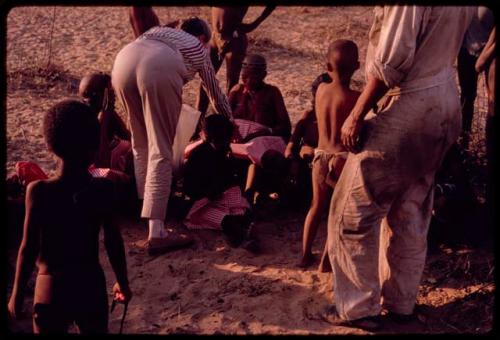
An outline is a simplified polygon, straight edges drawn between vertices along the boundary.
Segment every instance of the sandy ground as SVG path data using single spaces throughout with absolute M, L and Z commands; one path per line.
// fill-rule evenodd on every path
M 134 296 L 130 304 L 124 332 L 129 333 L 260 334 L 365 334 L 363 330 L 333 326 L 322 319 L 321 314 L 333 301 L 331 274 L 317 273 L 314 267 L 306 271 L 295 268 L 301 252 L 303 213 L 279 211 L 268 220 L 257 223 L 257 229 L 262 241 L 262 255 L 253 255 L 242 249 L 228 248 L 219 233 L 206 231 L 196 232 L 194 246 L 151 258 L 136 243 L 148 236 L 145 224 L 125 220 L 122 230 L 126 244 L 129 275 Z M 126 7 L 20 7 L 12 9 L 7 18 L 7 70 L 8 74 L 6 127 L 7 147 L 7 173 L 11 172 L 16 161 L 25 160 L 37 162 L 48 173 L 53 173 L 56 164 L 44 146 L 41 128 L 42 117 L 46 109 L 63 98 L 75 96 L 79 80 L 85 74 L 97 71 L 110 72 L 117 52 L 133 38 Z M 363 86 L 363 70 L 367 35 L 372 19 L 372 7 L 303 7 L 279 7 L 250 37 L 249 51 L 263 54 L 268 60 L 268 82 L 281 88 L 293 125 L 310 103 L 310 83 L 323 69 L 323 57 L 328 43 L 337 38 L 350 38 L 359 45 L 361 68 L 354 76 L 353 86 L 359 89 Z M 389 324 L 384 333 L 484 333 L 492 328 L 492 296 L 494 288 L 490 266 L 484 266 L 481 276 L 465 276 L 463 269 L 478 259 L 492 260 L 492 254 L 445 249 L 441 254 L 429 257 L 418 300 L 423 310 L 418 321 L 405 327 Z M 209 18 L 209 7 L 154 7 L 162 23 L 192 15 Z M 184 88 L 184 102 L 193 105 L 199 82 L 196 78 Z M 325 221 L 322 221 L 313 251 L 319 256 L 325 240 Z M 30 319 L 8 325 L 14 332 L 31 332 Z M 118 332 L 121 307 L 110 316 L 110 332 Z M 115 280 L 103 250 L 102 259 L 110 289 Z M 456 275 L 452 282 L 447 276 L 440 277 L 440 268 L 454 264 L 450 271 Z M 15 250 L 9 250 L 9 288 L 12 279 Z M 257 17 L 263 7 L 250 8 L 246 20 Z M 217 75 L 225 89 L 225 66 Z M 26 307 L 29 312 L 31 301 L 28 297 Z

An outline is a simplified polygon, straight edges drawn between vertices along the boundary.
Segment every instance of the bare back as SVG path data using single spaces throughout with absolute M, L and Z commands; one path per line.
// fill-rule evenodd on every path
M 33 214 L 31 214 L 29 223 L 36 223 L 40 231 L 40 249 L 38 260 L 39 273 L 47 274 L 64 273 L 75 271 L 85 272 L 86 269 L 93 271 L 100 267 L 99 262 L 98 236 L 104 217 L 111 212 L 112 196 L 112 185 L 108 180 L 98 179 L 91 179 L 78 183 L 66 183 L 60 180 L 50 179 L 37 183 L 37 189 L 33 199 Z
M 340 131 L 344 122 L 350 113 L 356 102 L 361 92 L 352 90 L 346 87 L 341 86 L 337 83 L 320 84 L 316 96 L 316 104 L 315 106 L 317 119 L 319 139 L 317 148 L 326 152 L 331 153 L 346 151 L 340 140 Z

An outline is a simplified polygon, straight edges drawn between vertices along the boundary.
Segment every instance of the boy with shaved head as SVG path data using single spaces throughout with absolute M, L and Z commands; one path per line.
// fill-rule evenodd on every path
M 336 182 L 341 172 L 347 156 L 347 151 L 340 141 L 340 130 L 344 122 L 354 105 L 360 93 L 349 88 L 352 74 L 359 68 L 358 55 L 358 49 L 355 43 L 349 40 L 339 39 L 330 44 L 327 54 L 327 72 L 333 82 L 323 83 L 317 89 L 315 106 L 319 136 L 318 143 L 312 163 L 312 177 L 313 197 L 309 211 L 304 222 L 303 241 L 303 252 L 299 267 L 306 267 L 312 264 L 313 256 L 311 251 L 312 245 L 320 220 L 322 212 L 330 201 L 330 197 Z M 328 260 L 325 252 L 320 265 L 320 271 L 328 271 L 329 264 L 323 262 Z

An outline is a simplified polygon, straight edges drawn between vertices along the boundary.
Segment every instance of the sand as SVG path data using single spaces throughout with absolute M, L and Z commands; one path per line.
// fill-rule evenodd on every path
M 303 271 L 295 266 L 300 256 L 304 212 L 279 212 L 255 225 L 262 241 L 262 255 L 253 255 L 245 250 L 229 248 L 218 232 L 194 231 L 195 242 L 193 246 L 151 258 L 138 246 L 148 235 L 144 222 L 124 221 L 122 231 L 126 245 L 130 281 L 133 294 L 123 332 L 164 334 L 181 333 L 208 334 L 366 334 L 363 330 L 332 325 L 321 318 L 324 310 L 333 303 L 332 274 L 317 272 L 315 266 Z M 7 70 L 8 76 L 6 105 L 7 173 L 12 172 L 15 162 L 22 160 L 35 161 L 50 175 L 55 171 L 55 161 L 45 148 L 41 128 L 42 118 L 45 110 L 63 98 L 76 96 L 79 79 L 86 74 L 97 71 L 110 72 L 116 53 L 133 38 L 126 7 L 69 7 L 20 7 L 12 9 L 7 18 Z M 268 83 L 280 87 L 293 125 L 311 103 L 310 84 L 324 69 L 324 53 L 329 42 L 337 38 L 352 39 L 359 45 L 361 68 L 354 76 L 353 87 L 362 89 L 367 36 L 372 18 L 372 7 L 278 7 L 260 27 L 249 35 L 249 51 L 263 54 L 268 60 Z M 436 274 L 425 272 L 418 302 L 437 311 L 464 299 L 478 289 L 491 293 L 494 287 L 466 282 L 443 291 L 427 281 Z M 427 318 L 423 323 L 402 327 L 394 325 L 384 332 L 390 333 L 426 333 L 459 332 L 466 329 L 457 325 L 432 322 Z M 209 20 L 209 7 L 154 7 L 162 23 L 194 15 Z M 200 80 L 196 79 L 184 87 L 184 102 L 193 105 Z M 326 227 L 324 218 L 312 251 L 319 257 L 325 241 Z M 472 324 L 473 332 L 481 333 L 491 329 L 491 316 Z M 115 279 L 103 250 L 101 256 L 110 292 Z M 121 313 L 120 306 L 110 317 L 110 333 L 118 332 Z M 31 320 L 8 324 L 15 332 L 31 332 Z M 9 278 L 12 274 L 16 248 L 9 251 Z M 264 7 L 251 7 L 246 20 L 257 16 Z M 218 74 L 221 86 L 225 88 L 225 65 Z M 32 300 L 28 297 L 25 304 L 28 311 Z

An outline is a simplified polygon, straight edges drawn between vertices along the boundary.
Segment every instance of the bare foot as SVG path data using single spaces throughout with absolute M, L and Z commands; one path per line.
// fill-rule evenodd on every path
M 304 269 L 309 267 L 315 262 L 316 258 L 313 254 L 309 253 L 304 255 L 301 260 L 296 266 L 300 268 L 304 268 Z

